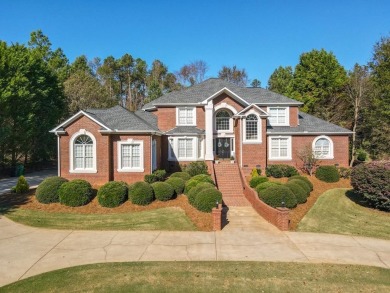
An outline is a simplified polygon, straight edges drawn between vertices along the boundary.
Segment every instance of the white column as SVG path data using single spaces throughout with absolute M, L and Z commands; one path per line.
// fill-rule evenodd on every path
M 213 121 L 214 109 L 212 100 L 208 102 L 208 103 L 205 107 L 205 160 L 214 160 L 213 147 Z

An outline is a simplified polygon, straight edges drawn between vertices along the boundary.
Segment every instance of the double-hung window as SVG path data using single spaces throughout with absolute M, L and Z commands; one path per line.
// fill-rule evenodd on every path
M 143 163 L 143 141 L 134 141 L 130 139 L 129 141 L 124 141 L 118 142 L 118 172 L 142 172 L 144 168 Z
M 195 126 L 196 124 L 196 108 L 194 107 L 178 107 L 177 110 L 177 125 L 180 126 Z
M 269 158 L 272 159 L 287 160 L 291 160 L 291 137 L 270 137 L 269 140 Z
M 181 159 L 191 159 L 194 157 L 193 138 L 178 138 L 178 158 Z
M 75 139 L 74 146 L 74 169 L 79 170 L 85 170 L 92 169 L 93 167 L 93 162 L 94 158 L 93 151 L 93 142 L 91 138 L 87 135 L 80 135 Z
M 244 143 L 261 143 L 261 121 L 257 115 L 255 114 L 250 114 L 245 117 L 244 122 Z
M 269 115 L 270 115 L 268 119 L 269 120 L 269 124 L 273 126 L 288 126 L 289 124 L 289 120 L 288 122 L 289 117 L 288 112 L 289 108 L 287 107 L 269 107 L 268 110 Z
M 169 146 L 168 153 L 168 157 L 169 161 L 193 161 L 204 158 L 203 149 L 203 141 L 204 141 L 203 137 L 177 137 L 173 136 L 168 138 Z

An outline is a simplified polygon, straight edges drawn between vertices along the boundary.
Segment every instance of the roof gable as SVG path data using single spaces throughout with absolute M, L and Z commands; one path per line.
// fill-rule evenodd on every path
M 260 108 L 260 107 L 255 104 L 251 104 L 239 112 L 240 113 L 235 114 L 235 116 L 245 116 L 245 113 L 249 111 L 249 110 L 253 108 L 254 109 L 259 113 L 261 117 L 267 117 L 270 115 L 265 111 Z

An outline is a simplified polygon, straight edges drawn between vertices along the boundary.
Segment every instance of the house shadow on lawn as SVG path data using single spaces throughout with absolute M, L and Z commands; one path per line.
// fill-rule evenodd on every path
M 30 190 L 29 192 L 21 194 L 15 193 L 10 193 L 12 192 L 1 194 L 0 197 L 0 215 L 4 215 L 9 213 L 23 205 L 28 203 L 31 199 L 30 200 L 31 196 L 35 193 L 35 190 Z
M 229 224 L 229 220 L 227 219 L 227 215 L 229 210 L 228 206 L 224 205 L 222 208 L 222 223 L 221 227 L 222 229 Z

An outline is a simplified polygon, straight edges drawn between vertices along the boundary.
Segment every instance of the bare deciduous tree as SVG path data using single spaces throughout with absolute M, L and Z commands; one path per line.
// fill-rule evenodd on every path
M 197 60 L 187 65 L 184 65 L 176 74 L 177 79 L 184 85 L 192 85 L 197 84 L 203 81 L 205 77 L 205 73 L 207 72 L 208 68 L 208 67 L 205 61 L 201 60 Z
M 310 145 L 306 145 L 303 149 L 299 150 L 297 154 L 299 159 L 303 162 L 303 171 L 308 173 L 311 177 L 319 160 L 315 155 L 311 146 Z

